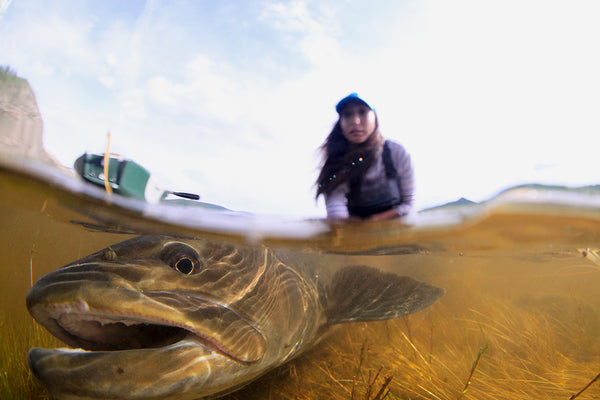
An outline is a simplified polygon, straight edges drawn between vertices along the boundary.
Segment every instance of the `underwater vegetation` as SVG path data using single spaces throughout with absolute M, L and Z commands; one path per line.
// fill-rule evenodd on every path
M 34 379 L 28 367 L 23 353 L 24 349 L 29 348 L 32 343 L 39 343 L 45 346 L 57 346 L 61 343 L 51 336 L 38 324 L 32 321 L 24 326 L 11 326 L 6 319 L 0 319 L 0 330 L 2 334 L 0 338 L 0 399 L 49 399 L 45 389 Z
M 597 358 L 578 354 L 578 340 L 584 340 L 579 331 L 571 340 L 568 327 L 558 335 L 547 335 L 550 316 L 537 316 L 534 312 L 510 310 L 507 305 L 497 304 L 498 309 L 482 322 L 478 321 L 481 315 L 473 310 L 472 318 L 450 321 L 429 316 L 415 327 L 411 317 L 380 323 L 360 324 L 353 333 L 349 327 L 337 341 L 352 343 L 353 351 L 345 351 L 332 341 L 237 394 L 232 395 L 227 399 L 373 399 L 377 398 L 400 399 L 586 399 L 597 398 L 599 391 L 592 381 L 599 371 Z M 476 332 L 480 340 L 469 343 L 464 332 Z M 574 398 L 588 383 L 593 383 L 587 389 Z M 439 309 L 430 313 L 440 314 Z

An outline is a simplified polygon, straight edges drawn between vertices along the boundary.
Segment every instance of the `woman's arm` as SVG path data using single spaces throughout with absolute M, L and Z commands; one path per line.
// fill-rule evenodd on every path
M 341 184 L 328 194 L 325 195 L 325 201 L 327 214 L 327 218 L 335 220 L 344 219 L 348 218 L 349 214 L 347 206 L 347 200 L 346 193 L 348 189 L 346 184 Z
M 392 153 L 394 159 L 394 163 L 397 173 L 397 180 L 402 198 L 402 203 L 394 209 L 401 216 L 407 214 L 412 210 L 414 201 L 415 189 L 414 168 L 410 154 L 404 149 L 404 147 L 398 144 Z

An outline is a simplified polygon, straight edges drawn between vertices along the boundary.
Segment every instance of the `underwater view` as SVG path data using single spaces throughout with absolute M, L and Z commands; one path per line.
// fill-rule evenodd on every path
M 64 348 L 73 338 L 63 333 L 59 341 L 31 317 L 33 313 L 43 322 L 43 312 L 33 312 L 34 303 L 75 301 L 81 290 L 61 292 L 52 275 L 38 282 L 42 276 L 92 254 L 78 265 L 100 268 L 103 262 L 116 261 L 126 268 L 153 256 L 151 249 L 168 242 L 196 249 L 208 267 L 209 260 L 240 269 L 223 288 L 200 289 L 215 296 L 220 289 L 238 295 L 248 283 L 244 276 L 262 270 L 266 292 L 278 295 L 276 302 L 244 298 L 247 315 L 258 315 L 257 321 L 245 320 L 246 339 L 239 343 L 222 333 L 220 350 L 245 366 L 256 366 L 255 357 L 274 357 L 266 368 L 251 373 L 249 380 L 235 381 L 242 373 L 225 368 L 219 377 L 234 380 L 218 383 L 230 399 L 303 399 L 326 398 L 349 399 L 500 399 L 523 398 L 550 399 L 592 399 L 600 395 L 600 386 L 595 384 L 600 372 L 600 259 L 596 246 L 600 243 L 599 196 L 593 192 L 536 187 L 513 188 L 484 204 L 452 205 L 422 212 L 415 225 L 392 222 L 328 225 L 320 220 L 280 220 L 178 205 L 151 205 L 112 195 L 45 165 L 7 155 L 3 157 L 0 182 L 2 186 L 1 351 L 0 397 L 20 399 L 53 398 L 46 386 L 59 395 L 67 386 L 103 388 L 101 384 L 74 374 L 71 382 L 34 379 L 26 361 L 29 348 Z M 340 288 L 348 298 L 353 291 L 363 293 L 344 307 L 343 300 L 328 308 L 309 296 L 321 286 L 301 292 L 316 277 L 327 287 L 346 271 Z M 382 301 L 386 294 L 370 281 L 392 282 L 400 277 L 418 285 L 409 294 L 417 299 L 404 311 Z M 157 353 L 157 362 L 136 363 L 136 377 L 130 386 L 148 385 L 147 379 L 173 375 Z M 289 358 L 271 355 L 272 338 L 286 335 L 299 324 L 305 327 L 293 334 L 298 353 Z M 174 284 L 164 277 L 149 279 L 160 296 L 192 295 L 183 283 Z M 104 280 L 104 308 L 118 310 L 126 302 Z M 99 334 L 106 343 L 126 333 L 116 328 L 113 332 L 88 332 L 89 340 Z M 101 357 L 94 361 L 102 369 L 115 368 L 115 363 L 135 362 Z M 55 300 L 42 297 L 43 288 L 54 283 Z M 225 275 L 213 271 L 208 280 L 220 283 Z M 142 283 L 141 271 L 122 274 Z M 292 276 L 266 278 L 282 268 Z M 175 398 L 189 398 L 185 384 Z M 323 328 L 322 316 L 337 320 Z M 94 281 L 91 276 L 82 280 L 81 288 Z M 265 252 L 271 261 L 255 262 Z M 139 341 L 152 341 L 138 330 Z M 279 326 L 277 332 L 269 332 L 266 326 Z M 157 330 L 149 336 L 168 335 Z M 208 330 L 222 329 L 209 324 Z M 404 282 L 395 293 L 404 291 Z M 175 297 L 164 304 L 174 305 Z M 375 315 L 383 310 L 390 315 Z

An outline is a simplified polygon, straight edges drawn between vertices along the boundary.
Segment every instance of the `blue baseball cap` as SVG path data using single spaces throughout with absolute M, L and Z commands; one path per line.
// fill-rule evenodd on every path
M 357 93 L 352 93 L 340 100 L 337 104 L 335 108 L 338 113 L 339 114 L 344 107 L 349 104 L 353 102 L 357 102 L 362 103 L 368 107 L 372 110 L 374 110 L 368 103 L 359 97 Z

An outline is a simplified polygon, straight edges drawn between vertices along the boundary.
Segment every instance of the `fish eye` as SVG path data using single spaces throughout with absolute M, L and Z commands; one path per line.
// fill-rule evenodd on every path
M 194 266 L 193 261 L 186 257 L 184 257 L 175 262 L 175 264 L 173 268 L 182 273 L 188 275 L 192 273 L 193 272 Z
M 195 249 L 188 245 L 180 242 L 168 242 L 163 247 L 161 251 L 160 258 L 172 268 L 181 273 L 187 275 L 191 275 L 200 272 L 200 259 L 199 255 Z

